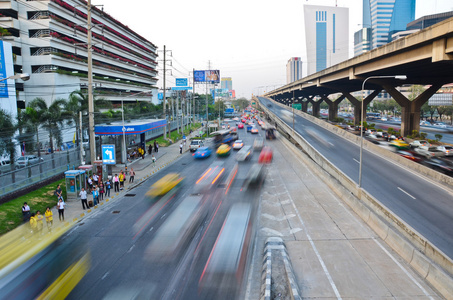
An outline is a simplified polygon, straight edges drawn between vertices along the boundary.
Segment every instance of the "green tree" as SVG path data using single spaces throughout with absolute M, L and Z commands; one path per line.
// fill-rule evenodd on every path
M 0 156 L 5 153 L 9 155 L 11 163 L 11 170 L 13 170 L 14 166 L 13 162 L 15 158 L 16 152 L 16 147 L 13 138 L 15 133 L 16 127 L 13 120 L 12 116 L 5 111 L 0 108 L 0 126 L 1 130 L 0 137 Z
M 234 105 L 235 109 L 240 110 L 244 110 L 249 104 L 250 106 L 250 101 L 245 98 L 241 97 L 243 98 L 236 99 L 238 100 L 233 100 L 232 103 Z

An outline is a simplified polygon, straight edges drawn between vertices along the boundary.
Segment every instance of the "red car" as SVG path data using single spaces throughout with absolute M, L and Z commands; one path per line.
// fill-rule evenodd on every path
M 241 122 L 244 123 L 247 121 L 244 119 L 242 119 Z
M 268 164 L 272 162 L 273 156 L 273 152 L 271 148 L 267 146 L 264 146 L 259 156 L 259 158 L 258 163 L 263 164 Z
M 239 128 L 237 129 L 243 129 L 244 127 L 245 126 L 241 123 L 239 123 L 237 127 Z

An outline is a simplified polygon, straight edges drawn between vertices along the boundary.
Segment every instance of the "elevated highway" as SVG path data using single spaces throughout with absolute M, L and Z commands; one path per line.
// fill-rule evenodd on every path
M 320 104 L 324 101 L 329 105 L 329 119 L 336 118 L 339 103 L 345 99 L 349 100 L 355 108 L 355 121 L 360 119 L 362 103 L 351 94 L 354 92 L 361 91 L 364 81 L 369 78 L 364 89 L 372 91 L 363 99 L 365 107 L 383 90 L 387 91 L 397 102 L 402 107 L 401 132 L 405 137 L 414 130 L 419 131 L 420 115 L 420 107 L 445 84 L 453 83 L 453 17 L 447 20 L 368 52 L 269 92 L 264 95 L 284 104 L 302 103 L 302 110 L 306 112 L 308 103 L 313 104 L 313 115 L 318 117 Z M 399 92 L 397 87 L 404 84 L 430 85 L 428 89 L 412 101 Z M 403 81 L 391 77 L 398 75 L 404 75 L 408 78 Z M 336 99 L 332 100 L 330 96 L 337 95 Z

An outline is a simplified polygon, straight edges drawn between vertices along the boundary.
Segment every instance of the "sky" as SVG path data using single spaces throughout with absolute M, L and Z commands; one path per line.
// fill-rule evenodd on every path
M 167 50 L 167 59 L 171 60 L 171 74 L 167 72 L 166 87 L 175 86 L 175 78 L 191 77 L 192 70 L 219 69 L 221 77 L 231 77 L 237 98 L 243 97 L 250 99 L 252 94 L 257 95 L 286 84 L 286 62 L 292 57 L 301 57 L 305 61 L 305 54 L 303 5 L 319 5 L 349 7 L 349 31 L 350 57 L 352 57 L 353 33 L 361 28 L 362 18 L 362 0 L 283 0 L 279 1 L 263 0 L 231 0 L 227 1 L 195 0 L 92 0 L 92 5 L 103 5 L 104 11 L 148 40 L 158 47 L 159 73 L 157 86 L 161 89 L 163 85 L 162 66 L 164 44 Z M 416 18 L 426 15 L 453 10 L 453 0 L 416 0 Z M 196 85 L 195 93 L 205 93 L 205 85 Z

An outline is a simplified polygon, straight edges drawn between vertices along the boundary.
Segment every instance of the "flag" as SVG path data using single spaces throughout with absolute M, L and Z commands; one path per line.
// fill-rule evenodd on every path
M 74 133 L 73 142 L 74 145 L 76 142 L 76 133 Z
M 25 142 L 23 142 L 22 149 L 22 153 L 21 151 L 22 156 L 25 156 Z

